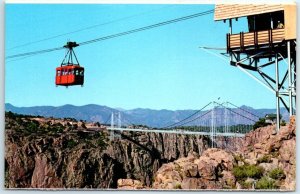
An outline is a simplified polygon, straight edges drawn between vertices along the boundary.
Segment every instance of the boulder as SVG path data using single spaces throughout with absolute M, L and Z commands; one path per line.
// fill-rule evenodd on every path
M 188 178 L 184 178 L 181 185 L 182 189 L 205 189 L 206 187 L 206 186 L 202 180 L 203 179 L 197 178 L 190 178 L 186 177 Z
M 231 171 L 223 171 L 222 174 L 221 182 L 222 181 L 224 186 L 227 186 L 227 188 L 233 188 L 235 184 L 236 180 L 235 177 Z
M 140 182 L 142 181 L 130 179 L 118 179 L 117 184 L 118 189 L 130 190 L 133 189 L 142 189 L 146 187 Z
M 188 177 L 196 177 L 198 174 L 198 165 L 194 163 L 189 162 L 183 165 L 183 171 L 185 176 Z
M 271 163 L 261 163 L 257 166 L 263 167 L 261 168 L 265 168 L 263 169 L 267 172 L 269 172 L 274 169 L 278 167 L 278 165 Z
M 215 180 L 219 177 L 223 170 L 227 171 L 231 171 L 235 162 L 233 155 L 225 151 L 220 149 L 213 148 L 205 151 L 201 157 L 196 161 L 195 159 L 195 162 L 198 166 L 199 173 L 201 177 L 210 180 Z
M 279 159 L 292 164 L 295 164 L 295 156 L 296 152 L 295 154 L 296 141 L 294 137 L 293 139 L 292 139 L 282 142 L 282 144 L 279 150 Z
M 200 157 L 199 161 L 197 161 L 198 170 L 201 177 L 210 180 L 215 180 L 216 178 L 216 169 L 218 165 L 218 163 L 214 160 L 211 159 L 211 158 L 203 156 L 204 157 Z

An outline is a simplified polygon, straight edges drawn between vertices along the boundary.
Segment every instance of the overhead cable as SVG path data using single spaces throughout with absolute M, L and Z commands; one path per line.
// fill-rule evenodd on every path
M 109 39 L 112 39 L 118 37 L 123 36 L 134 33 L 151 29 L 178 22 L 187 20 L 206 15 L 213 13 L 214 9 L 210 10 L 194 14 L 178 18 L 162 22 L 143 27 L 119 33 L 90 40 L 79 43 L 79 46 L 85 45 L 97 42 L 102 41 Z M 56 48 L 46 49 L 42 50 L 29 52 L 12 55 L 6 57 L 6 59 L 16 58 L 18 57 L 31 56 L 44 53 L 51 52 L 59 50 L 64 49 L 64 47 L 58 47 Z

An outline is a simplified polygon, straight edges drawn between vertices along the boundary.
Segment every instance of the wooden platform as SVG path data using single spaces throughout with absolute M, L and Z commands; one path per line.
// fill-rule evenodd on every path
M 276 44 L 277 43 L 281 43 L 285 38 L 285 33 L 284 29 L 273 29 L 275 30 L 258 31 L 246 33 L 232 34 L 227 34 L 227 50 L 230 50 L 240 48 L 241 50 L 245 49 L 249 47 L 255 47 L 257 48 L 264 45 L 272 47 L 272 45 Z

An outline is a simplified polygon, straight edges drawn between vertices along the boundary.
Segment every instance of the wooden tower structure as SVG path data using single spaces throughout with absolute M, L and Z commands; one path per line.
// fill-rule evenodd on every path
M 296 100 L 296 4 L 217 4 L 215 7 L 215 13 L 214 17 L 215 21 L 221 21 L 228 22 L 229 26 L 229 31 L 226 38 L 227 52 L 230 58 L 230 64 L 242 70 L 265 86 L 274 93 L 276 97 L 277 121 L 277 131 L 279 130 L 280 124 L 280 106 L 282 105 L 288 110 L 290 115 L 295 114 Z M 233 31 L 233 22 L 237 25 Z M 244 22 L 244 28 L 241 27 L 242 22 Z M 240 29 L 247 29 L 245 33 Z

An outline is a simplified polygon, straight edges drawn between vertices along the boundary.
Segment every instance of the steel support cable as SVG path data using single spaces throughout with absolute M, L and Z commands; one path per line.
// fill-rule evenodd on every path
M 196 120 L 197 119 L 201 118 L 208 114 L 212 112 L 212 110 L 210 110 L 208 111 L 202 115 L 199 116 L 195 118 L 190 121 L 188 121 L 184 123 L 181 125 L 179 126 L 182 126 L 188 123 L 190 123 Z
M 166 21 L 151 25 L 135 29 L 119 33 L 95 39 L 79 43 L 80 46 L 96 42 L 101 41 L 118 37 L 134 33 L 155 28 L 166 25 L 179 22 L 182 21 L 206 15 L 213 13 L 214 9 L 213 9 L 211 10 L 210 10 L 203 12 L 179 18 Z
M 129 122 L 131 121 L 126 118 L 123 118 L 123 122 L 126 124 L 131 125 L 135 125 L 131 122 Z
M 26 56 L 32 56 L 34 55 L 46 53 L 55 51 L 65 49 L 64 47 L 56 47 L 58 48 L 47 49 L 36 51 L 29 52 L 25 53 L 23 53 L 12 55 L 6 57 L 5 59 L 9 59 L 14 58 Z
M 60 34 L 55 35 L 42 39 L 31 42 L 29 42 L 9 48 L 6 50 L 10 50 L 26 46 L 41 42 L 57 38 L 68 35 L 88 30 L 102 26 L 125 20 L 133 18 L 139 16 L 145 15 L 149 13 L 157 11 L 163 9 L 173 6 L 174 5 L 167 5 L 157 9 L 153 9 L 149 11 L 132 15 L 126 17 L 120 18 L 113 20 L 105 22 L 98 24 L 93 25 L 78 29 Z
M 256 121 L 239 113 L 235 111 L 230 108 L 224 107 L 227 109 L 233 113 L 234 113 L 240 116 L 253 122 L 257 122 Z
M 124 116 L 123 118 L 125 123 L 126 122 L 130 125 L 134 125 L 134 122 L 131 122 L 133 121 Z M 124 115 L 125 115 L 125 114 L 124 113 Z
M 275 93 L 277 92 L 273 90 L 275 89 L 270 88 L 267 84 L 253 75 L 237 64 L 236 64 L 237 66 L 236 67 L 252 78 L 263 86 L 269 90 L 274 93 Z M 226 62 L 227 62 L 229 61 L 225 58 L 221 56 L 216 54 L 217 53 L 212 52 L 207 49 L 202 48 L 204 47 L 198 47 L 201 49 L 206 52 L 219 58 Z
M 223 107 L 224 108 L 236 114 L 245 118 L 254 122 L 256 122 L 256 121 L 239 113 L 236 112 L 231 109 L 224 106 L 223 105 L 216 102 L 214 103 L 216 103 Z
M 169 128 L 174 126 L 192 117 L 203 110 L 204 109 L 212 103 L 211 101 L 210 103 L 209 103 L 203 107 L 199 110 L 195 111 L 194 113 L 187 117 L 179 121 L 167 126 L 163 127 L 160 128 Z
M 254 117 L 260 118 L 260 117 L 254 114 L 249 111 L 247 111 L 247 110 L 237 106 L 238 105 L 235 105 L 230 102 L 227 102 L 230 104 L 235 107 L 240 109 L 252 115 L 252 116 L 256 116 Z
M 69 49 L 66 53 L 64 58 L 61 64 L 61 65 L 65 63 L 64 62 L 66 59 L 70 51 Z
M 22 60 L 30 57 L 32 56 L 26 56 L 24 57 L 18 58 L 5 61 L 6 64 L 12 62 Z
M 80 46 L 93 43 L 96 42 L 114 38 L 130 34 L 142 31 L 151 29 L 162 26 L 170 24 L 175 23 L 186 20 L 191 19 L 202 16 L 207 15 L 213 13 L 214 9 L 213 9 L 211 10 L 210 10 L 191 15 L 178 18 L 162 22 L 139 28 L 123 32 L 107 36 L 102 37 L 79 43 L 79 47 Z M 64 49 L 64 47 L 59 47 L 57 48 L 47 49 L 43 50 L 30 52 L 17 54 L 8 56 L 5 58 L 7 59 L 25 56 L 30 56 L 43 53 L 50 52 L 58 50 Z
M 287 65 L 289 64 L 285 61 L 287 60 L 284 60 L 284 58 L 280 52 L 279 54 L 280 56 Z M 295 71 L 292 72 L 296 75 L 297 75 Z
M 109 124 L 107 123 L 111 118 L 111 114 L 109 114 L 107 120 L 103 123 L 105 124 Z

